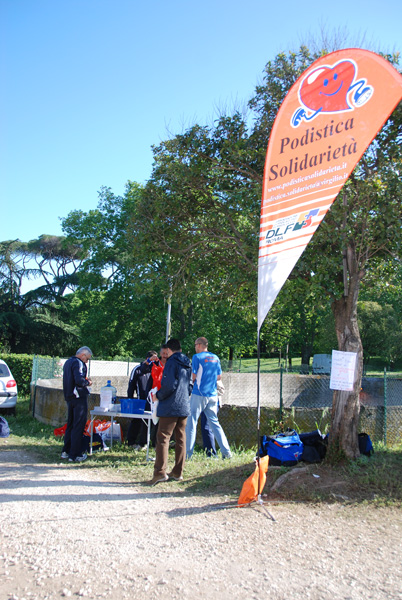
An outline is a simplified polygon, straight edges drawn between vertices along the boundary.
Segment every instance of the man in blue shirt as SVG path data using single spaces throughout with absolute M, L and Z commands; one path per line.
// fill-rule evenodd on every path
M 186 444 L 187 458 L 191 458 L 194 448 L 196 436 L 197 423 L 201 412 L 204 412 L 209 426 L 219 445 L 223 458 L 229 458 L 232 456 L 226 436 L 219 422 L 217 414 L 218 406 L 217 381 L 221 379 L 222 372 L 219 357 L 208 351 L 208 340 L 204 337 L 198 337 L 195 342 L 195 347 L 196 353 L 192 359 L 192 377 L 194 385 L 190 401 L 190 406 L 191 414 L 187 421 L 186 430 Z

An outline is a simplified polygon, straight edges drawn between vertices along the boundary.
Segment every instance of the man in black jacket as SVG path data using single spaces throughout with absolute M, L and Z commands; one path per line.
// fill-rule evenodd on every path
M 151 372 L 153 363 L 159 360 L 156 351 L 149 351 L 146 356 L 146 359 L 134 368 L 130 375 L 127 393 L 127 398 L 134 398 L 135 394 L 138 399 L 147 400 L 145 410 L 150 411 L 150 405 L 147 399 L 148 394 L 152 387 L 152 381 Z M 127 443 L 135 449 L 139 449 L 147 445 L 147 426 L 139 419 L 132 419 L 127 434 Z M 137 438 L 139 438 L 137 443 Z
M 170 478 L 178 481 L 183 479 L 182 475 L 186 456 L 186 424 L 190 411 L 190 392 L 191 370 L 190 360 L 181 351 L 181 345 L 179 340 L 173 338 L 166 343 L 168 358 L 165 364 L 160 388 L 156 395 L 158 402 L 157 415 L 159 419 L 159 424 L 157 436 L 156 455 L 153 479 L 149 482 L 150 486 L 165 481 Z M 168 460 L 169 442 L 174 432 L 175 436 L 175 464 L 170 474 L 166 473 Z
M 78 349 L 75 356 L 68 359 L 65 363 L 63 369 L 63 390 L 68 409 L 67 427 L 64 437 L 64 444 L 61 456 L 64 459 L 68 458 L 72 462 L 81 462 L 87 459 L 87 455 L 82 450 L 83 435 L 85 426 L 87 420 L 88 406 L 89 387 L 93 383 L 87 377 L 87 363 L 92 356 L 92 351 L 86 346 Z

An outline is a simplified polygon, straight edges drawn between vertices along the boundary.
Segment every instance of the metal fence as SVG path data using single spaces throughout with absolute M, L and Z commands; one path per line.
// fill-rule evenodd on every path
M 261 433 L 272 433 L 280 427 L 292 427 L 301 432 L 316 429 L 326 432 L 330 424 L 333 391 L 329 388 L 330 379 L 329 375 L 311 375 L 299 368 L 292 372 L 288 369 L 279 368 L 277 372 L 260 373 Z M 373 377 L 363 376 L 360 395 L 360 416 L 359 431 L 366 431 L 373 441 L 381 441 L 388 445 L 392 445 L 402 440 L 402 378 L 384 371 L 383 376 Z M 231 444 L 248 447 L 256 442 L 257 402 L 257 374 L 252 372 L 241 373 L 240 361 L 222 362 L 223 374 L 222 378 L 225 386 L 225 392 L 219 414 L 220 421 Z M 117 388 L 118 397 L 126 397 L 129 372 L 140 360 L 131 359 L 126 361 L 101 361 L 91 360 L 88 365 L 92 379 L 96 381 L 93 391 L 97 393 L 109 378 Z M 54 380 L 55 387 L 61 387 L 62 369 L 65 360 L 55 357 L 51 359 L 35 356 L 33 361 L 32 382 L 36 383 L 39 379 Z M 93 408 L 95 400 L 91 398 L 89 407 Z

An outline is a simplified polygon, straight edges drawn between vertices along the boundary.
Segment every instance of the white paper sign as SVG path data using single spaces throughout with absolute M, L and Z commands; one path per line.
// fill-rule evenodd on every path
M 332 352 L 332 360 L 330 382 L 330 389 L 349 391 L 352 391 L 354 386 L 355 372 L 357 353 L 351 352 L 345 352 L 334 350 Z

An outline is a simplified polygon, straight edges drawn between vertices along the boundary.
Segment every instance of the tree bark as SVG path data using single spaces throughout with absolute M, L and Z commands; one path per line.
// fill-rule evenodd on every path
M 229 360 L 228 367 L 230 371 L 233 367 L 234 353 L 234 349 L 235 348 L 231 347 L 229 349 Z
M 312 354 L 312 349 L 310 345 L 308 344 L 302 344 L 301 349 L 301 363 L 304 364 L 309 365 L 311 356 Z
M 358 270 L 358 262 L 354 247 L 349 245 L 347 249 L 348 281 L 348 295 L 334 301 L 332 305 L 332 309 L 335 319 L 335 324 L 339 350 L 345 352 L 353 352 L 357 353 L 356 367 L 353 391 L 335 390 L 333 394 L 331 425 L 329 440 L 330 447 L 339 447 L 347 457 L 353 459 L 359 456 L 358 437 L 358 425 L 360 408 L 359 397 L 363 367 L 363 351 L 357 319 L 357 303 L 360 283 L 365 272 Z

